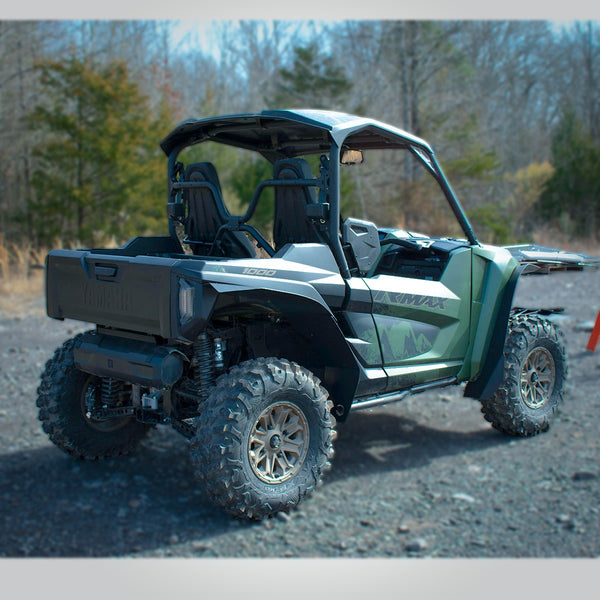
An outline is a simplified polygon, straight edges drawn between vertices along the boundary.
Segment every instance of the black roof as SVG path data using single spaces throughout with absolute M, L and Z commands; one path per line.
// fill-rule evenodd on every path
M 363 150 L 373 148 L 403 148 L 410 144 L 431 151 L 429 145 L 423 140 L 395 127 L 375 120 L 338 112 L 306 109 L 302 110 L 266 110 L 260 113 L 251 113 L 187 120 L 181 123 L 163 139 L 160 146 L 168 156 L 173 150 L 206 141 L 212 141 L 259 152 L 270 160 L 329 151 L 333 140 L 340 147 Z

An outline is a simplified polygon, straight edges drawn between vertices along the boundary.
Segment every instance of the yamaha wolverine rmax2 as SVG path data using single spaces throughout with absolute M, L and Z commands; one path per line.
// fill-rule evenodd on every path
M 295 506 L 319 484 L 332 459 L 336 422 L 344 422 L 352 412 L 398 401 L 413 393 L 465 382 L 464 395 L 480 400 L 484 417 L 499 431 L 525 437 L 547 430 L 562 398 L 567 369 L 562 333 L 539 310 L 512 308 L 513 293 L 522 268 L 506 249 L 480 244 L 427 142 L 379 121 L 335 112 L 306 110 L 274 110 L 182 122 L 160 144 L 168 159 L 168 236 L 136 237 L 118 249 L 53 250 L 46 259 L 47 313 L 54 319 L 72 318 L 97 325 L 63 344 L 44 368 L 37 403 L 43 428 L 56 445 L 75 457 L 94 460 L 129 453 L 152 425 L 169 424 L 188 439 L 197 474 L 212 500 L 233 515 L 258 520 Z M 375 157 L 372 168 L 390 171 L 387 154 L 401 151 L 423 169 L 449 205 L 462 231 L 458 237 L 434 237 L 399 229 L 384 229 L 364 220 L 341 217 L 343 169 L 360 169 L 365 155 Z M 272 176 L 257 184 L 244 215 L 232 215 L 227 207 L 214 163 L 195 159 L 206 141 L 247 150 L 272 163 Z M 262 233 L 250 221 L 267 195 L 272 203 L 272 232 Z M 193 160 L 184 165 L 182 155 L 193 150 Z

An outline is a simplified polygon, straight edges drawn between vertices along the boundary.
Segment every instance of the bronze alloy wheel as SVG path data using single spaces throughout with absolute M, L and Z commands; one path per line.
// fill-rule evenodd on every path
M 536 409 L 542 406 L 552 396 L 556 376 L 554 360 L 549 350 L 544 347 L 536 347 L 528 354 L 521 371 L 520 386 L 521 397 L 527 406 L 532 409 Z
M 295 405 L 285 401 L 281 401 L 268 406 L 259 416 L 250 434 L 248 448 L 250 463 L 252 469 L 259 479 L 268 484 L 277 484 L 290 479 L 299 471 L 305 459 L 309 445 L 309 428 L 306 418 L 301 410 Z

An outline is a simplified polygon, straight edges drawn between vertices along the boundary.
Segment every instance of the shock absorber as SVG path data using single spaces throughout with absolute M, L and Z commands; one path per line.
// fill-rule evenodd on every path
M 122 388 L 122 382 L 108 377 L 103 377 L 101 384 L 101 404 L 103 408 L 113 408 L 118 404 L 119 398 L 119 394 Z
M 207 333 L 204 332 L 199 335 L 194 344 L 194 381 L 196 394 L 201 401 L 207 398 L 209 389 L 214 383 L 215 378 L 214 374 L 213 353 L 213 347 L 210 339 Z
M 223 339 L 215 337 L 214 340 L 214 362 L 213 360 L 214 367 L 217 373 L 222 372 L 225 366 L 224 362 L 224 358 L 225 344 Z

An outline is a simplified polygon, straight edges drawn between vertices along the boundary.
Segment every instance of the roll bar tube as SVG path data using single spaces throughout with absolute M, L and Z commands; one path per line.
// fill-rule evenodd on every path
M 333 143 L 330 151 L 329 168 L 328 197 L 330 206 L 329 225 L 329 229 L 330 247 L 340 270 L 340 273 L 344 279 L 350 279 L 351 276 L 346 259 L 344 255 L 340 239 L 340 188 L 339 184 L 340 158 L 340 147 Z
M 480 245 L 464 212 L 449 183 L 444 174 L 433 153 L 430 153 L 430 158 L 434 168 L 436 177 L 446 197 L 451 208 L 468 240 L 471 245 Z

